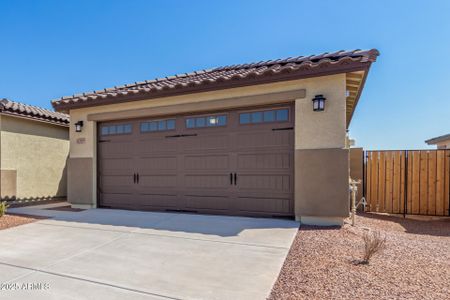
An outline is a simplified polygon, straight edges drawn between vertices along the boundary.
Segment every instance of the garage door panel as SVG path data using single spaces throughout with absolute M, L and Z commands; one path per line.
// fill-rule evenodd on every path
M 142 192 L 146 190 L 148 188 L 176 188 L 177 186 L 177 175 L 175 174 L 163 175 L 165 174 L 151 175 L 143 175 L 141 172 L 140 176 L 138 189 Z
M 238 133 L 236 138 L 237 140 L 237 147 L 239 150 L 246 149 L 252 149 L 259 148 L 268 149 L 268 147 L 274 147 L 279 148 L 292 146 L 293 142 L 294 136 L 292 131 L 278 131 L 266 130 L 264 131 L 250 132 Z
M 124 158 L 131 157 L 134 155 L 129 146 L 130 145 L 130 141 L 124 141 L 122 142 L 108 142 L 100 143 L 99 146 L 99 153 L 101 154 L 102 158 Z
M 176 170 L 177 168 L 177 157 L 175 156 L 152 156 L 148 157 L 140 157 L 138 162 L 139 166 L 142 171 L 143 172 L 150 171 L 150 172 L 154 171 L 171 170 Z
M 183 160 L 184 162 L 184 168 L 187 170 L 228 170 L 230 166 L 230 158 L 228 154 L 219 154 L 215 155 L 186 155 Z
M 107 206 L 118 207 L 118 206 L 125 207 L 131 207 L 135 205 L 135 197 L 132 195 L 121 194 L 107 193 L 103 193 L 101 198 L 102 204 L 103 206 Z
M 219 174 L 205 174 L 201 175 L 195 174 L 188 174 L 184 176 L 185 188 L 197 188 L 208 189 L 227 188 L 230 186 L 230 182 L 229 175 Z
M 260 196 L 255 198 L 249 197 L 239 197 L 237 200 L 237 208 L 239 211 L 252 213 L 267 213 L 275 215 L 278 214 L 289 214 L 291 211 L 291 198 L 288 197 L 284 198 L 264 198 Z
M 176 138 L 160 138 L 156 139 L 151 139 L 145 140 L 141 139 L 136 146 L 137 155 L 141 157 L 151 157 L 151 155 L 158 154 L 176 153 L 178 146 Z
M 186 197 L 186 206 L 188 209 L 203 210 L 219 210 L 226 211 L 231 209 L 231 201 L 229 197 L 221 196 L 203 196 L 195 195 L 191 196 L 187 195 Z
M 211 135 L 211 133 L 205 133 L 201 131 L 196 135 L 198 136 L 186 137 L 180 138 L 180 151 L 204 151 L 221 150 L 225 150 L 229 148 L 230 138 L 228 134 L 222 134 L 218 133 L 218 134 Z M 215 128 L 210 129 L 201 129 L 204 130 L 215 130 Z
M 270 191 L 283 192 L 287 192 L 291 191 L 291 179 L 289 175 L 275 175 L 253 174 L 247 174 L 238 176 L 239 188 L 242 190 L 250 190 L 265 191 L 272 192 Z
M 276 153 L 271 152 L 267 153 L 246 153 L 237 155 L 237 167 L 239 171 L 248 170 L 287 170 L 291 169 L 293 164 L 292 157 L 292 153 L 288 152 L 284 153 Z
M 170 209 L 172 208 L 179 207 L 178 198 L 176 194 L 161 194 L 156 191 L 155 192 L 157 193 L 152 194 L 147 194 L 145 193 L 138 196 L 138 202 L 142 207 L 152 209 L 150 208 L 155 208 L 159 209 L 164 208 Z
M 131 176 L 119 175 L 103 175 L 101 179 L 102 189 L 104 191 L 110 191 L 114 190 L 115 191 L 130 190 L 132 189 L 133 181 L 133 177 Z
M 128 158 L 104 158 L 102 161 L 101 170 L 101 174 L 104 175 L 123 175 L 128 174 L 132 175 L 134 171 L 134 167 L 132 163 L 132 160 Z

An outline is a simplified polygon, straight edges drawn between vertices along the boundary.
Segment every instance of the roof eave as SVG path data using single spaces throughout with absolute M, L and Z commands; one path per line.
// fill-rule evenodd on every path
M 61 121 L 51 120 L 44 118 L 34 117 L 26 115 L 15 113 L 5 110 L 0 110 L 0 114 L 3 115 L 24 119 L 32 121 L 40 122 L 45 123 L 52 125 L 64 127 L 68 127 L 70 126 L 70 122 L 65 123 L 67 122 Z
M 450 139 L 450 134 L 446 134 L 448 135 L 445 135 L 433 138 L 425 141 L 428 145 L 434 145 L 440 142 L 445 141 Z
M 358 88 L 358 93 L 353 106 L 352 109 L 350 116 L 347 121 L 347 123 L 346 125 L 348 130 L 352 119 L 357 106 L 363 90 L 365 85 L 366 80 L 370 69 L 371 63 L 370 61 L 364 70 L 363 68 L 364 74 L 361 83 L 359 90 Z

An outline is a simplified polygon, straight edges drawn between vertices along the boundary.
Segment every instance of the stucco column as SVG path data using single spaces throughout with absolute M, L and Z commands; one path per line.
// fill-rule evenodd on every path
M 70 112 L 71 121 L 70 128 L 70 151 L 68 163 L 68 200 L 72 207 L 81 208 L 88 208 L 97 207 L 97 194 L 96 187 L 97 185 L 96 166 L 97 131 L 96 122 L 91 121 L 87 121 L 85 113 L 81 110 L 74 110 Z M 83 121 L 83 127 L 81 132 L 76 132 L 74 124 L 79 121 Z
M 306 98 L 295 100 L 295 213 L 296 219 L 304 224 L 323 225 L 340 225 L 349 212 L 348 175 L 348 149 L 345 148 L 346 128 L 345 74 L 329 76 L 320 81 L 318 85 L 308 89 Z M 326 99 L 324 111 L 317 112 L 313 111 L 312 98 L 318 94 L 322 94 Z

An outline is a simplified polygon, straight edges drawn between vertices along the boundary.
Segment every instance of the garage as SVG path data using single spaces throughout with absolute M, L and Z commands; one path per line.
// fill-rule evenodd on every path
M 141 210 L 184 211 L 237 215 L 266 216 L 294 216 L 294 197 L 294 113 L 292 104 L 282 105 L 258 107 L 254 108 L 181 115 L 111 121 L 99 123 L 97 142 L 98 167 L 97 190 L 100 207 Z
M 342 225 L 349 212 L 349 153 L 347 132 L 371 65 L 380 53 L 376 49 L 344 51 L 226 66 L 131 83 L 98 90 L 61 97 L 51 102 L 56 111 L 70 114 L 70 154 L 67 162 L 68 186 L 68 199 L 72 207 L 86 209 L 101 207 L 134 210 L 165 211 L 182 211 L 213 214 L 294 218 L 304 224 L 319 225 Z

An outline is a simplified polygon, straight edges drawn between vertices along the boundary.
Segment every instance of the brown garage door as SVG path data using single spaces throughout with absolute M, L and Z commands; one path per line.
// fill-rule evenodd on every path
M 244 215 L 289 216 L 293 215 L 293 162 L 294 124 L 292 106 L 282 106 L 245 110 L 149 119 L 129 120 L 99 124 L 99 137 L 98 152 L 99 158 L 98 175 L 99 205 L 105 207 L 145 210 L 179 210 L 221 214 Z

